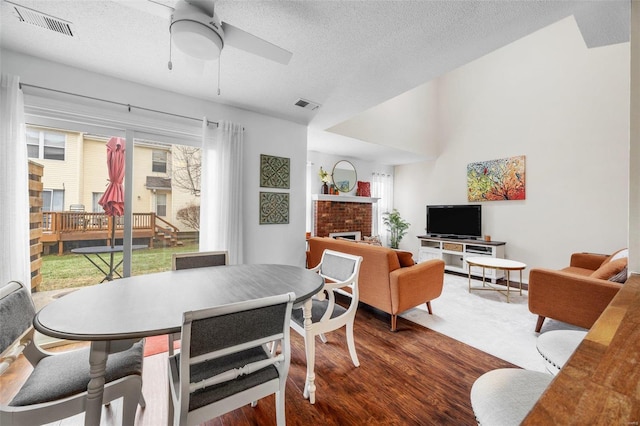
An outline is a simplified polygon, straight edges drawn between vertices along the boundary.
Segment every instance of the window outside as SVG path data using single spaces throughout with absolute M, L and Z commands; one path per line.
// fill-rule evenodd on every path
M 152 153 L 152 172 L 167 173 L 167 152 L 165 151 L 154 150 Z
M 65 159 L 66 137 L 64 133 L 47 130 L 41 130 L 34 128 L 28 128 L 26 136 L 28 156 L 29 158 L 55 160 L 64 161 Z
M 165 217 L 167 214 L 167 195 L 165 194 L 156 194 L 156 214 L 159 216 Z
M 64 211 L 64 190 L 44 189 L 42 194 L 43 198 L 43 210 L 56 211 Z

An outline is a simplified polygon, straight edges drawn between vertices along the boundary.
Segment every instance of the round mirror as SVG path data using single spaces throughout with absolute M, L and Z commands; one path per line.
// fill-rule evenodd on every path
M 332 173 L 332 177 L 333 183 L 337 188 L 339 192 L 347 193 L 351 191 L 355 188 L 357 181 L 357 176 L 355 168 L 351 162 L 344 160 L 342 160 L 337 162 L 334 166 Z

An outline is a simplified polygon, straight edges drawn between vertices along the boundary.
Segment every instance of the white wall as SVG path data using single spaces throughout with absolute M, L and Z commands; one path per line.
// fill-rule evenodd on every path
M 526 155 L 526 200 L 483 202 L 483 233 L 491 235 L 494 240 L 506 241 L 506 257 L 526 262 L 531 267 L 559 268 L 568 265 L 570 254 L 577 251 L 608 253 L 628 245 L 629 138 L 629 43 L 591 49 L 586 48 L 573 18 L 569 17 L 447 74 L 430 83 L 439 99 L 439 111 L 425 118 L 433 127 L 442 154 L 434 161 L 395 167 L 395 205 L 413 225 L 400 247 L 417 253 L 416 235 L 424 234 L 425 204 L 466 204 L 466 167 L 468 163 L 520 155 Z
M 438 113 L 439 101 L 437 94 L 437 86 L 424 84 L 361 113 L 344 122 L 332 127 L 328 131 L 369 142 L 393 147 L 393 148 L 419 154 L 426 158 L 435 158 L 439 153 L 439 146 L 435 143 L 424 143 L 425 134 L 432 140 L 437 129 L 424 119 L 426 116 L 433 117 Z
M 279 263 L 303 266 L 305 262 L 305 207 L 306 149 L 307 131 L 306 126 L 256 113 L 141 85 L 91 72 L 65 66 L 9 51 L 2 50 L 1 72 L 19 75 L 24 83 L 140 106 L 193 117 L 207 117 L 213 121 L 228 120 L 241 124 L 245 127 L 244 142 L 244 263 Z M 282 191 L 290 192 L 290 223 L 286 225 L 259 225 L 258 207 L 259 197 L 259 154 L 266 154 L 291 158 L 291 189 Z

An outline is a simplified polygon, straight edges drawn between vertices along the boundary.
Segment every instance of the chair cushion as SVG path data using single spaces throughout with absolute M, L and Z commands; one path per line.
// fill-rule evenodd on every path
M 411 252 L 400 250 L 393 250 L 396 252 L 401 267 L 407 267 L 415 265 L 415 262 L 413 258 L 413 254 Z
M 278 378 L 278 371 L 275 366 L 271 365 L 250 374 L 241 376 L 235 379 L 195 391 L 191 395 L 189 403 L 189 412 L 245 390 Z M 191 366 L 191 383 L 198 382 L 235 368 L 240 368 L 248 364 L 268 358 L 268 354 L 260 347 L 255 347 L 248 350 L 197 364 Z M 179 371 L 178 367 L 180 360 L 180 353 L 173 356 L 169 361 L 174 364 L 175 371 Z
M 607 280 L 613 276 L 621 272 L 627 265 L 627 258 L 622 258 L 613 260 L 604 264 L 591 274 L 590 276 L 594 278 L 603 279 Z
M 546 373 L 512 368 L 493 370 L 482 375 L 473 384 L 470 397 L 473 410 L 479 425 L 490 426 L 510 426 L 520 424 L 548 386 L 555 376 Z
M 536 348 L 540 354 L 548 364 L 547 369 L 553 374 L 557 374 L 571 356 L 582 341 L 587 333 L 586 331 L 574 330 L 554 330 L 541 334 L 536 340 Z
M 566 272 L 571 274 L 583 276 L 589 276 L 595 271 L 588 269 L 579 267 L 571 266 L 570 266 L 565 268 L 561 269 L 562 272 Z
M 2 323 L 0 337 L 0 353 L 4 352 L 17 339 L 32 325 L 33 318 L 35 314 L 35 309 L 29 292 L 23 287 L 15 291 L 0 299 L 0 316 Z
M 319 301 L 321 300 L 312 300 L 312 322 L 319 322 L 322 316 L 326 312 L 328 304 L 327 300 Z M 303 313 L 303 309 L 293 309 L 291 316 L 291 319 L 303 327 L 304 322 Z M 334 310 L 330 318 L 334 318 L 345 313 L 347 309 L 340 305 L 336 303 L 334 306 Z
M 89 348 L 65 352 L 43 358 L 36 366 L 31 374 L 14 399 L 10 402 L 9 406 L 23 406 L 52 401 L 78 394 L 86 391 L 90 380 L 89 369 Z M 143 359 L 143 341 L 136 343 L 128 350 L 109 355 L 107 362 L 105 377 L 106 383 L 131 375 L 141 375 Z

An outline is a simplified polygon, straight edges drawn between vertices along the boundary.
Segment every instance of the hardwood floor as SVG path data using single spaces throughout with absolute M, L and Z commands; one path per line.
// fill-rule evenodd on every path
M 354 332 L 360 367 L 354 367 L 347 350 L 344 329 L 326 335 L 330 341 L 325 345 L 318 341 L 316 348 L 316 402 L 313 406 L 301 396 L 306 374 L 304 339 L 296 333 L 291 333 L 292 359 L 286 393 L 286 416 L 288 425 L 354 425 L 373 424 L 396 425 L 476 425 L 469 399 L 470 390 L 475 379 L 485 372 L 496 368 L 513 367 L 513 365 L 438 333 L 400 318 L 397 333 L 389 332 L 389 316 L 362 305 L 358 310 Z M 148 405 L 145 410 L 139 410 L 136 425 L 166 425 L 166 353 L 145 358 L 143 392 Z M 275 425 L 274 396 L 260 400 L 255 408 L 247 406 L 210 421 L 205 425 Z M 103 411 L 103 425 L 120 424 L 119 401 Z M 82 424 L 83 415 L 57 423 L 67 425 Z M 2 380 L 2 402 L 10 392 L 11 384 Z

